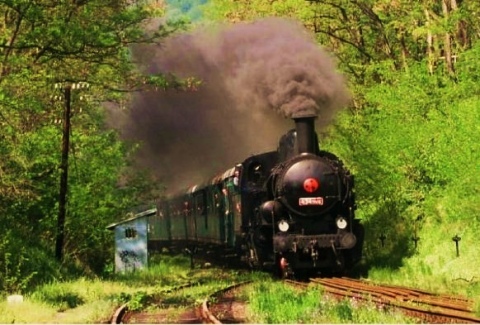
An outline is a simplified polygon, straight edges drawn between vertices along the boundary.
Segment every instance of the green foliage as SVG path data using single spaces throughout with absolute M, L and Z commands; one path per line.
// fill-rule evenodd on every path
M 360 208 L 358 212 L 367 226 L 366 255 L 369 260 L 380 264 L 401 267 L 404 258 L 414 253 L 412 237 L 415 233 L 421 237 L 421 242 L 426 240 L 421 232 L 424 227 L 440 223 L 450 224 L 459 220 L 474 229 L 478 229 L 478 205 L 475 198 L 478 192 L 479 173 L 475 172 L 480 151 L 479 144 L 473 135 L 478 132 L 479 112 L 477 87 L 473 86 L 475 75 L 466 73 L 478 64 L 472 58 L 479 49 L 476 45 L 472 50 L 466 51 L 458 61 L 456 68 L 459 79 L 453 80 L 441 73 L 429 74 L 422 62 L 410 66 L 409 72 L 382 71 L 382 79 L 386 81 L 364 89 L 363 97 L 365 101 L 363 109 L 343 113 L 329 132 L 331 138 L 324 144 L 345 159 L 356 175 L 357 198 Z M 379 246 L 381 233 L 386 236 L 385 247 Z
M 120 305 L 126 304 L 130 311 L 139 311 L 145 308 L 152 298 L 152 296 L 145 291 L 138 291 L 132 294 L 123 292 L 113 295 L 111 299 Z
M 147 293 L 143 291 L 139 291 L 134 294 L 129 300 L 127 305 L 129 309 L 129 310 L 136 311 L 143 309 L 147 303 L 149 299 L 149 297 Z
M 28 286 L 34 277 L 39 272 L 30 270 L 28 262 L 29 262 L 25 247 L 13 236 L 11 230 L 3 234 L 0 244 L 0 290 L 9 293 L 22 293 Z
M 238 1 L 226 0 L 210 0 L 202 9 L 206 18 L 211 20 L 231 22 L 248 21 L 252 21 L 261 18 L 274 16 L 283 17 L 289 17 L 306 21 L 314 16 L 312 9 L 304 0 L 287 0 L 281 1 L 259 0 L 242 0 Z
M 144 1 L 106 3 L 95 0 L 87 1 L 46 3 L 27 1 L 1 2 L 2 26 L 0 53 L 0 181 L 0 216 L 4 229 L 14 229 L 19 240 L 2 246 L 4 280 L 0 289 L 23 290 L 28 284 L 37 284 L 42 275 L 46 281 L 59 277 L 60 265 L 53 266 L 46 256 L 52 253 L 56 234 L 62 134 L 62 113 L 66 105 L 64 88 L 79 81 L 90 83 L 88 89 L 71 88 L 72 127 L 69 160 L 69 182 L 64 269 L 81 267 L 87 272 L 100 273 L 111 258 L 112 239 L 105 226 L 115 220 L 129 207 L 149 197 L 148 191 L 153 190 L 145 176 L 128 171 L 130 156 L 135 148 L 122 143 L 113 131 L 106 130 L 103 101 L 126 101 L 126 91 L 139 89 L 147 84 L 170 86 L 162 76 L 143 76 L 131 60 L 130 45 L 155 42 L 184 26 L 181 22 L 154 25 L 151 19 L 162 12 L 160 6 Z M 136 183 L 136 187 L 129 188 L 129 182 Z
M 478 67 L 479 44 L 475 43 L 460 55 L 455 66 L 456 78 L 452 79 L 440 70 L 429 74 L 424 61 L 410 65 L 408 72 L 378 69 L 382 82 L 362 89 L 363 108 L 343 112 L 329 132 L 330 137 L 325 145 L 344 159 L 356 175 L 356 188 L 359 207 L 358 213 L 366 227 L 366 243 L 364 253 L 370 267 L 368 274 L 369 278 L 388 283 L 395 283 L 439 292 L 465 294 L 473 298 L 478 297 L 478 292 L 473 289 L 478 281 L 477 245 L 473 242 L 480 227 L 478 196 L 480 147 L 476 137 L 480 115 L 477 73 L 473 73 Z M 456 257 L 455 244 L 451 237 L 460 234 L 460 256 Z M 413 235 L 419 237 L 418 248 L 414 249 Z M 382 233 L 385 237 L 383 247 L 380 240 Z

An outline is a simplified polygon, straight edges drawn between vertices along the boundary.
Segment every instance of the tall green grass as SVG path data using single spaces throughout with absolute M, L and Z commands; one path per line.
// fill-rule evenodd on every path
M 431 220 L 427 220 L 419 233 L 420 240 L 416 252 L 410 257 L 405 257 L 399 267 L 373 267 L 368 272 L 368 278 L 377 282 L 401 285 L 422 289 L 443 294 L 449 294 L 465 296 L 474 301 L 477 313 L 480 317 L 480 264 L 478 244 L 478 233 L 480 229 L 475 222 L 471 223 L 454 222 L 447 224 Z M 456 251 L 455 243 L 452 239 L 457 233 L 461 238 L 459 245 L 459 257 Z
M 382 306 L 378 306 L 372 303 L 360 303 L 355 301 L 349 300 L 338 301 L 332 298 L 327 298 L 319 287 L 313 287 L 306 290 L 298 290 L 280 282 L 270 281 L 266 281 L 254 286 L 251 290 L 249 295 L 248 316 L 248 322 L 262 324 L 336 323 L 362 323 L 364 324 L 375 323 L 383 324 L 388 323 L 416 323 L 413 320 L 387 309 Z
M 75 280 L 61 281 L 54 281 L 37 287 L 33 292 L 26 294 L 23 303 L 9 304 L 4 300 L 0 305 L 0 323 L 104 323 L 113 315 L 115 308 L 124 303 L 131 303 L 133 309 L 142 307 L 143 302 L 142 296 L 151 296 L 156 292 L 172 286 L 188 283 L 192 278 L 190 274 L 189 260 L 181 256 L 177 257 L 166 256 L 161 259 L 154 260 L 150 268 L 133 273 L 113 275 L 110 279 L 89 278 L 83 277 Z
M 134 292 L 136 289 L 124 283 L 113 281 L 108 281 L 97 279 L 93 279 L 79 278 L 81 279 L 62 282 L 54 282 L 38 287 L 33 293 L 25 295 L 24 302 L 20 303 L 9 304 L 5 300 L 0 303 L 0 323 L 104 323 L 112 316 L 115 308 L 119 306 L 121 302 L 121 293 L 130 292 Z

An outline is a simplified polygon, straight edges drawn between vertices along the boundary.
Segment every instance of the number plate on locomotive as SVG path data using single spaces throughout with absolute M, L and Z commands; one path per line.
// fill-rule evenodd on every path
M 320 206 L 324 204 L 323 197 L 302 197 L 304 198 L 299 198 L 299 206 L 303 206 L 318 205 Z

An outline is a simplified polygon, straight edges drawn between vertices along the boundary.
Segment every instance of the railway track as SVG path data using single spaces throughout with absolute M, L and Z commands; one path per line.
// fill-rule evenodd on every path
M 325 293 L 340 298 L 354 299 L 367 302 L 372 302 L 382 306 L 395 308 L 409 316 L 427 323 L 445 324 L 459 323 L 463 324 L 470 323 L 480 323 L 480 318 L 473 314 L 473 302 L 463 297 L 435 294 L 422 290 L 405 287 L 375 284 L 367 281 L 345 278 L 314 278 L 308 282 L 285 281 L 297 287 L 306 288 L 312 285 L 319 285 L 323 287 Z M 244 284 L 239 284 L 216 293 L 205 300 L 202 306 L 202 312 L 205 323 L 215 324 L 230 323 L 228 324 L 240 323 L 244 322 L 244 302 L 236 300 L 235 291 Z
M 225 323 L 232 324 L 239 324 L 245 322 L 245 307 L 246 301 L 238 297 L 238 291 L 252 282 L 245 282 L 230 286 L 215 293 L 208 297 L 204 300 L 200 309 L 200 313 L 205 323 L 214 324 L 221 324 Z
M 438 295 L 426 291 L 405 287 L 375 284 L 368 281 L 345 278 L 313 278 L 308 282 L 298 282 L 289 280 L 285 282 L 297 287 L 306 288 L 315 285 L 321 286 L 326 294 L 342 299 L 347 298 L 377 304 L 386 308 L 394 308 L 411 317 L 419 319 L 423 322 L 436 324 L 445 323 L 480 323 L 480 318 L 473 314 L 473 302 L 465 298 L 448 295 Z M 179 315 L 178 320 L 166 319 L 161 315 L 138 315 L 134 318 L 124 317 L 128 314 L 126 304 L 119 308 L 112 319 L 112 324 L 129 323 L 174 323 L 235 324 L 245 323 L 245 306 L 249 302 L 242 298 L 241 291 L 251 282 L 244 282 L 230 286 L 213 293 L 203 300 L 200 305 L 192 306 Z
M 111 324 L 126 324 L 130 323 L 141 324 L 168 324 L 172 323 L 187 324 L 195 324 L 202 323 L 202 317 L 194 307 L 185 309 L 181 302 L 177 303 L 178 304 L 172 303 L 165 304 L 165 302 L 157 301 L 156 303 L 161 304 L 163 308 L 154 312 L 142 311 L 131 311 L 128 307 L 129 303 L 126 303 L 117 308 L 111 319 Z M 175 292 L 198 285 L 196 282 L 192 282 L 174 287 L 163 291 L 157 294 L 159 299 L 166 298 L 170 293 Z M 183 311 L 172 317 L 172 310 L 181 308 Z
M 173 319 L 168 310 L 162 310 L 154 312 L 130 312 L 128 309 L 128 303 L 121 306 L 116 310 L 111 320 L 111 324 L 123 324 L 127 323 L 144 324 L 214 324 L 230 323 L 228 324 L 242 323 L 245 321 L 244 312 L 246 302 L 238 298 L 237 292 L 244 286 L 251 282 L 243 282 L 226 287 L 211 294 L 198 306 L 196 305 L 186 308 Z M 174 290 L 179 290 L 185 288 L 185 286 Z
M 367 281 L 345 278 L 316 278 L 311 280 L 311 283 L 321 285 L 326 293 L 343 298 L 354 298 L 358 300 L 368 301 L 385 306 L 390 306 L 395 308 L 414 318 L 418 318 L 429 323 L 480 323 L 480 318 L 474 315 L 473 310 L 473 302 L 465 298 L 446 295 L 440 295 L 434 294 L 421 290 L 397 286 L 381 285 L 371 283 Z M 294 285 L 304 285 L 295 282 Z

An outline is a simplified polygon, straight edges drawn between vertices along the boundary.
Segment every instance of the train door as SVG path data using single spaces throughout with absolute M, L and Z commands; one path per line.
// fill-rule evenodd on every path
M 187 199 L 185 199 L 183 203 L 183 209 L 182 213 L 184 222 L 185 238 L 185 240 L 188 240 L 189 238 L 189 221 L 191 213 L 190 203 L 189 203 Z
M 173 228 L 171 216 L 170 206 L 167 204 L 166 206 L 165 204 L 165 209 L 164 211 L 165 215 L 166 223 L 165 223 L 168 240 L 169 241 L 173 240 L 172 239 L 172 228 Z
M 189 228 L 188 230 L 189 234 L 189 240 L 196 240 L 197 238 L 196 234 L 197 234 L 196 224 L 197 212 L 197 207 L 195 206 L 195 202 L 193 198 L 194 197 L 190 197 L 190 209 L 188 226 Z
M 213 199 L 215 207 L 214 217 L 212 219 L 212 223 L 214 223 L 212 226 L 213 238 L 221 243 L 225 243 L 226 238 L 225 233 L 225 200 L 223 196 L 223 192 L 221 191 L 221 187 L 215 186 L 212 191 L 213 195 Z
M 241 198 L 240 194 L 235 186 L 229 182 L 229 184 L 223 189 L 225 198 L 225 218 L 224 222 L 225 236 L 225 243 L 229 246 L 233 247 L 235 244 L 235 234 L 240 233 L 241 229 L 241 211 L 240 206 L 241 202 Z
M 202 239 L 205 237 L 205 232 L 207 224 L 206 213 L 206 202 L 205 191 L 202 190 L 194 194 L 194 220 L 193 220 L 195 231 L 195 239 L 198 240 L 199 238 Z
M 230 192 L 230 188 L 225 186 L 222 190 L 224 203 L 224 211 L 223 224 L 224 240 L 223 242 L 229 246 L 233 245 L 234 242 L 233 237 L 234 233 L 233 232 L 233 208 L 232 210 L 233 203 L 232 196 Z
M 235 238 L 241 236 L 242 217 L 241 210 L 241 194 L 235 191 L 235 193 L 232 197 L 233 219 L 232 239 L 233 237 L 232 243 L 232 247 L 235 243 Z
M 218 232 L 218 238 L 222 244 L 226 242 L 225 230 L 226 208 L 226 203 L 225 192 L 218 187 L 219 188 L 215 188 L 214 199 L 215 197 L 215 204 L 217 208 L 216 210 L 216 214 L 218 221 L 218 226 L 217 224 Z
M 198 220 L 200 217 L 200 210 L 201 208 L 198 195 L 195 195 L 192 200 L 192 207 L 191 222 L 190 220 L 191 226 L 191 233 L 192 239 L 193 237 L 195 241 L 198 241 L 198 231 L 197 224 Z

